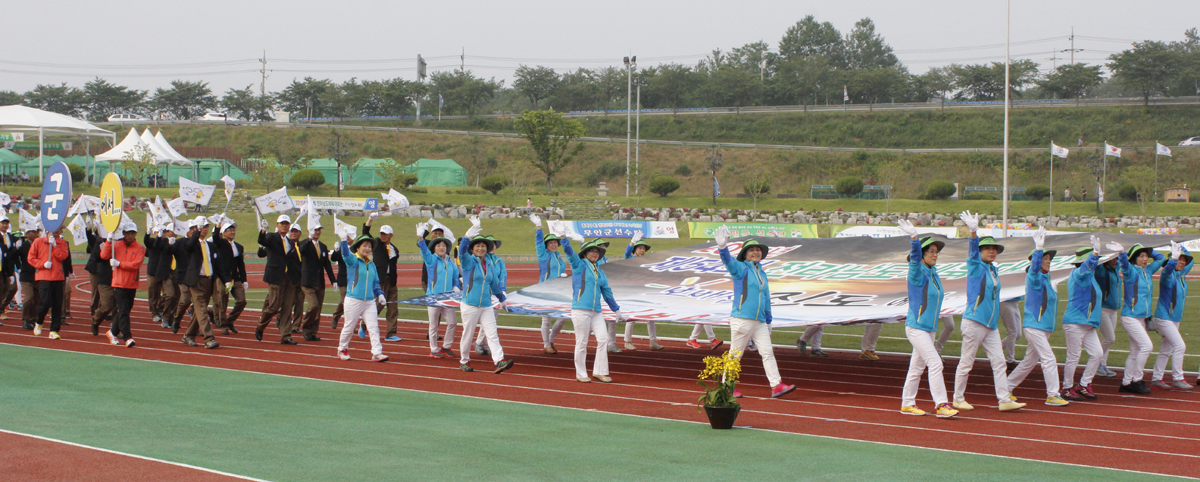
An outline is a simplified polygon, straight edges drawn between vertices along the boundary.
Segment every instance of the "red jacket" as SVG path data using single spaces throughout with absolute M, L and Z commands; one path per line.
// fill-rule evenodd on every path
M 115 252 L 115 258 L 119 261 L 120 265 L 112 270 L 112 277 L 111 286 L 115 288 L 138 289 L 140 269 L 145 258 L 145 248 L 135 241 L 127 246 L 123 239 L 116 243 Z M 107 241 L 101 246 L 100 259 L 107 260 L 112 258 L 113 251 L 110 247 L 111 243 Z
M 38 238 L 32 242 L 27 258 L 30 265 L 36 269 L 35 281 L 61 281 L 65 279 L 62 262 L 69 256 L 67 241 L 60 237 L 56 239 L 56 244 L 52 251 L 47 239 L 49 235 Z M 49 260 L 52 264 L 49 269 L 44 268 L 44 264 Z

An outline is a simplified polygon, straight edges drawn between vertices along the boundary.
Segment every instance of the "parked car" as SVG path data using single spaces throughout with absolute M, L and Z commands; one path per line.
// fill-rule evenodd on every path
M 1194 136 L 1196 137 L 1191 137 L 1182 141 L 1177 145 L 1181 146 L 1196 146 L 1200 145 L 1200 136 Z
M 219 112 L 207 112 L 198 120 L 209 121 L 224 121 L 229 120 L 229 116 L 225 113 Z
M 143 116 L 137 114 L 123 113 L 119 113 L 108 116 L 108 122 L 127 122 L 146 121 L 151 120 Z

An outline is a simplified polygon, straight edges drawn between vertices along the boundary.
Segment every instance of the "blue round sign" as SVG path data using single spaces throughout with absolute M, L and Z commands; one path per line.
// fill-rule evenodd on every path
M 72 199 L 72 180 L 70 172 L 66 164 L 62 162 L 56 162 L 47 169 L 41 194 L 41 205 L 40 220 L 47 233 L 57 231 L 65 223 Z

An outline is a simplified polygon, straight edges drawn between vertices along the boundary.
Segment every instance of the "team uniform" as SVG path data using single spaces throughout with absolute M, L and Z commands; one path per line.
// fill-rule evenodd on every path
M 504 359 L 503 349 L 499 340 L 496 323 L 496 314 L 492 307 L 492 295 L 496 296 L 502 304 L 507 300 L 502 284 L 503 273 L 498 273 L 485 257 L 481 258 L 471 254 L 473 244 L 491 242 L 478 235 L 474 240 L 465 237 L 460 241 L 459 254 L 463 278 L 462 314 L 463 334 L 460 345 L 460 368 L 464 371 L 473 371 L 469 364 L 472 340 L 471 336 L 478 323 L 487 340 L 496 374 L 511 368 L 513 361 Z
M 356 326 L 360 320 L 367 330 L 371 345 L 372 361 L 386 361 L 388 357 L 382 354 L 382 346 L 379 333 L 377 299 L 385 294 L 380 285 L 380 278 L 374 263 L 353 253 L 347 242 L 339 242 L 341 256 L 347 267 L 347 275 L 348 283 L 344 302 L 346 320 L 339 337 L 338 355 L 343 360 L 350 360 L 348 348 Z M 358 247 L 363 242 L 371 242 L 371 236 L 364 234 L 355 242 L 354 247 Z
M 68 256 L 67 242 L 60 237 L 56 237 L 53 233 L 49 233 L 45 236 L 40 237 L 32 242 L 28 254 L 28 262 L 35 269 L 34 277 L 39 287 L 40 300 L 36 317 L 34 321 L 34 329 L 35 335 L 40 335 L 42 325 L 48 312 L 51 316 L 50 338 L 55 339 L 60 338 L 58 332 L 62 322 L 62 300 L 64 280 L 63 262 Z
M 1101 304 L 1103 293 L 1096 279 L 1095 271 L 1098 265 L 1099 257 L 1087 247 L 1086 258 L 1072 271 L 1068 281 L 1068 300 L 1062 321 L 1067 347 L 1067 355 L 1063 371 L 1062 390 L 1065 399 L 1075 401 L 1086 399 L 1093 400 L 1097 398 L 1090 387 L 1101 363 L 1101 346 L 1097 331 L 1101 323 Z M 1074 382 L 1074 375 L 1082 350 L 1087 350 L 1089 359 L 1077 387 Z
M 545 246 L 546 242 L 553 240 L 562 244 L 562 240 L 551 233 L 550 238 L 545 237 L 539 223 L 535 236 L 535 249 L 538 260 L 539 272 L 539 282 L 544 282 L 553 279 L 567 276 L 566 271 L 567 265 L 558 252 L 548 250 Z M 554 343 L 567 319 L 541 316 L 541 331 L 545 353 L 552 354 L 557 353 Z
M 783 384 L 773 352 L 773 347 L 769 325 L 772 321 L 771 301 L 768 277 L 758 261 L 746 261 L 746 251 L 755 247 L 766 257 L 767 247 L 751 240 L 743 243 L 737 259 L 733 257 L 726 246 L 719 246 L 718 253 L 732 280 L 734 289 L 730 319 L 731 341 L 731 349 L 739 360 L 743 354 L 748 344 L 753 341 L 762 360 L 765 374 L 771 387 L 771 396 L 776 399 L 794 390 L 795 386 Z
M 1115 327 L 1119 324 L 1120 314 L 1123 302 L 1123 280 L 1119 265 L 1110 267 L 1108 262 L 1096 267 L 1095 274 L 1096 280 L 1102 291 L 1103 299 L 1101 306 L 1101 321 L 1098 332 L 1102 350 L 1100 368 L 1097 373 L 1101 376 L 1112 377 L 1117 374 L 1107 367 L 1108 356 L 1110 347 L 1115 341 Z
M 90 307 L 92 315 L 91 322 L 91 328 L 94 336 L 98 334 L 100 324 L 115 313 L 116 297 L 112 283 L 113 269 L 107 261 L 112 257 L 110 252 L 108 258 L 103 258 L 100 252 L 102 245 L 109 246 L 106 240 L 101 239 L 94 230 L 86 230 L 87 245 L 85 251 L 90 254 L 84 269 L 89 273 L 89 283 L 92 288 Z
M 116 312 L 108 334 L 111 343 L 115 345 L 123 343 L 128 347 L 135 346 L 130 327 L 130 316 L 134 302 L 139 280 L 139 274 L 146 255 L 146 249 L 136 241 L 120 240 L 105 242 L 100 248 L 100 258 L 105 261 L 111 272 L 111 287 L 115 297 Z M 136 231 L 136 225 L 129 223 L 122 229 L 123 232 Z
M 1144 386 L 1144 368 L 1153 347 L 1145 327 L 1145 319 L 1152 315 L 1152 276 L 1164 265 L 1165 257 L 1157 252 L 1136 245 L 1129 250 L 1134 254 L 1134 262 L 1138 253 L 1143 250 L 1148 251 L 1152 259 L 1144 268 L 1132 263 L 1127 253 L 1118 257 L 1124 280 L 1124 304 L 1121 314 L 1121 324 L 1130 338 L 1130 350 L 1127 358 L 1120 391 L 1148 394 L 1150 390 Z
M 967 306 L 961 322 L 962 341 L 960 358 L 955 375 L 954 407 L 958 409 L 970 409 L 965 399 L 968 378 L 974 364 L 979 348 L 984 348 L 993 372 L 994 392 L 999 403 L 1009 401 L 1010 387 L 1005 356 L 1002 350 L 998 327 L 1000 320 L 1000 306 L 999 295 L 1001 288 L 998 268 L 992 263 L 982 262 L 980 250 L 981 238 L 974 236 L 968 241 L 968 257 Z M 990 244 L 1003 251 L 991 238 L 987 238 Z
M 451 243 L 447 238 L 437 238 L 432 241 L 435 247 L 439 243 L 445 245 L 447 254 L 439 255 L 432 253 L 424 239 L 417 240 L 417 245 L 422 255 L 424 269 L 427 274 L 427 282 L 426 295 L 434 295 L 461 290 L 461 280 L 458 266 L 449 255 Z M 455 357 L 451 349 L 457 329 L 457 320 L 454 308 L 446 306 L 429 305 L 427 311 L 429 324 L 428 329 L 428 338 L 431 356 L 436 358 L 449 357 Z M 443 319 L 446 323 L 442 346 L 438 347 L 438 326 Z
M 905 333 L 913 348 L 910 364 L 903 389 L 901 413 L 911 415 L 925 415 L 924 411 L 916 407 L 916 397 L 922 373 L 928 371 L 928 383 L 939 417 L 952 417 L 958 413 L 949 406 L 942 370 L 944 365 L 934 346 L 934 338 L 944 296 L 944 290 L 935 267 L 926 265 L 923 261 L 923 248 L 931 244 L 938 244 L 939 248 L 945 244 L 928 238 L 924 240 L 912 239 L 907 280 L 909 308 L 905 324 Z
M 1035 366 L 1040 363 L 1045 381 L 1047 397 L 1046 404 L 1053 406 L 1063 406 L 1070 403 L 1060 397 L 1059 375 L 1056 356 L 1049 343 L 1049 335 L 1055 331 L 1057 319 L 1058 293 L 1047 272 L 1042 272 L 1041 268 L 1044 256 L 1054 257 L 1054 251 L 1045 251 L 1038 249 L 1031 254 L 1030 263 L 1026 278 L 1026 301 L 1023 321 L 1024 335 L 1029 342 L 1024 357 L 1008 378 L 1009 387 L 1014 388 L 1020 385 Z
M 592 372 L 594 378 L 603 382 L 611 382 L 609 375 L 607 325 L 603 315 L 601 301 L 607 304 L 612 311 L 619 313 L 620 308 L 613 296 L 605 273 L 599 268 L 599 264 L 581 257 L 571 246 L 569 239 L 563 239 L 561 244 L 572 267 L 572 310 L 571 315 L 575 340 L 574 362 L 577 381 L 590 382 L 586 365 L 588 336 L 594 334 L 597 343 Z M 600 249 L 607 244 L 594 242 L 581 245 L 585 253 L 587 249 Z
M 1160 349 L 1155 362 L 1151 378 L 1151 386 L 1155 388 L 1182 391 L 1190 391 L 1193 387 L 1185 381 L 1183 366 L 1186 346 L 1179 330 L 1180 321 L 1182 317 L 1188 292 L 1188 284 L 1186 278 L 1193 266 L 1191 255 L 1185 248 L 1181 248 L 1187 264 L 1180 269 L 1177 259 L 1171 259 L 1165 263 L 1160 279 L 1159 297 L 1154 317 L 1157 331 L 1161 337 Z M 1168 361 L 1171 363 L 1173 384 L 1168 385 L 1163 380 Z

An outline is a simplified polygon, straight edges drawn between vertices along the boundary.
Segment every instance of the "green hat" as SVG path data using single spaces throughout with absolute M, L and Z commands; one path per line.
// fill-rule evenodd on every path
M 501 241 L 497 240 L 491 235 L 486 235 L 485 237 L 490 241 L 493 243 L 493 247 L 490 249 L 499 249 L 502 243 Z
M 987 246 L 993 246 L 997 248 L 997 255 L 1001 254 L 1004 251 L 1005 247 L 997 242 L 994 237 L 990 236 L 986 236 L 979 238 L 979 248 L 981 249 Z
M 769 250 L 767 246 L 753 239 L 750 239 L 743 244 L 736 258 L 740 261 L 745 261 L 746 254 L 748 248 L 756 247 L 761 249 L 764 259 Z
M 633 247 L 635 251 L 637 247 L 638 246 L 644 246 L 647 253 L 651 250 L 651 246 L 643 240 L 639 240 L 638 242 L 633 244 Z
M 594 249 L 598 250 L 600 257 L 604 257 L 606 253 L 607 247 L 611 244 L 601 239 L 596 239 L 592 241 L 584 243 L 581 247 L 579 253 L 580 257 L 585 257 L 588 251 Z
M 1057 254 L 1057 250 L 1043 250 L 1043 259 L 1047 257 L 1052 258 Z M 1032 260 L 1032 254 L 1036 252 L 1036 248 L 1035 250 L 1031 251 L 1026 260 Z
M 553 241 L 558 241 L 561 245 L 561 238 L 554 234 L 548 234 L 544 236 L 543 241 L 543 245 L 546 245 L 548 242 Z
M 494 248 L 494 241 L 483 235 L 478 235 L 470 240 L 468 247 L 469 252 L 473 251 L 475 244 L 482 243 L 486 244 L 489 252 Z
M 938 247 L 939 253 L 944 249 L 945 243 L 941 241 L 936 240 L 931 237 L 927 236 L 920 239 L 922 254 L 930 246 L 936 245 Z M 911 256 L 907 256 L 905 260 L 911 260 Z
M 452 249 L 452 242 L 448 238 L 440 237 L 439 238 L 435 238 L 429 242 L 428 247 L 431 252 L 435 250 L 436 245 L 440 243 L 445 243 L 448 254 Z
M 1135 244 L 1127 250 L 1127 256 L 1130 262 L 1134 262 L 1138 256 L 1141 252 L 1145 252 L 1149 255 L 1152 251 L 1152 248 L 1145 247 L 1140 244 Z
M 356 238 L 352 244 L 351 249 L 352 252 L 356 252 L 361 244 L 364 242 L 369 242 L 374 243 L 374 238 L 367 234 L 363 234 Z
M 1073 263 L 1077 265 L 1084 263 L 1087 259 L 1087 258 L 1093 254 L 1093 248 L 1089 246 L 1087 247 L 1082 247 L 1078 248 L 1075 252 L 1075 259 Z

